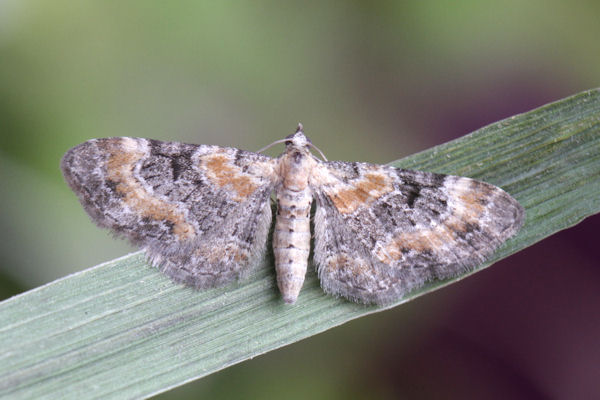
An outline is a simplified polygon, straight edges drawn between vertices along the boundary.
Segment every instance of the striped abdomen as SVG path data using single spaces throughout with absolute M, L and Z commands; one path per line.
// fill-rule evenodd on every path
M 310 247 L 310 211 L 312 200 L 312 195 L 308 187 L 304 187 L 302 190 L 296 191 L 289 188 L 284 184 L 277 189 L 276 195 L 278 207 L 273 241 L 273 245 L 278 285 L 284 301 L 289 304 L 296 301 L 305 278 Z

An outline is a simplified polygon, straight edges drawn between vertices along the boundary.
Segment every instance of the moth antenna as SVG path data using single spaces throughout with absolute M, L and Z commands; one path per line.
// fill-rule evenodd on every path
M 275 141 L 268 145 L 257 151 L 257 153 L 261 153 L 264 151 L 277 144 L 286 142 L 289 139 L 282 139 Z
M 321 150 L 314 145 L 315 144 L 310 143 L 310 146 L 315 149 L 319 153 L 323 160 L 327 162 L 328 161 L 327 159 Z

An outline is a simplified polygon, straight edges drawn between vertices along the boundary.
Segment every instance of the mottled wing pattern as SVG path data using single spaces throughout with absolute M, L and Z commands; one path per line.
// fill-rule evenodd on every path
M 108 228 L 136 244 L 144 247 L 151 262 L 176 281 L 201 288 L 221 285 L 244 276 L 264 250 L 271 220 L 270 194 L 277 179 L 274 169 L 275 160 L 262 155 L 231 148 L 123 137 L 91 140 L 72 149 L 64 156 L 61 166 L 66 179 L 88 213 L 99 226 Z
M 322 287 L 326 292 L 364 303 L 386 304 L 398 299 L 411 290 L 432 279 L 452 277 L 471 269 L 482 262 L 506 239 L 516 233 L 522 224 L 524 212 L 518 202 L 501 189 L 489 184 L 471 179 L 362 163 L 328 162 L 318 164 L 313 170 L 312 186 L 317 204 L 315 219 L 315 244 L 314 257 Z

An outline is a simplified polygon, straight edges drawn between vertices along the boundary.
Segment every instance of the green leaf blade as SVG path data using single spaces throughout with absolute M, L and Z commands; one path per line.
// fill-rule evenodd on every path
M 331 328 L 358 317 L 385 309 L 360 305 L 323 295 L 314 272 L 310 272 L 297 303 L 292 306 L 282 304 L 276 287 L 271 259 L 266 259 L 260 269 L 246 281 L 225 288 L 197 291 L 174 284 L 145 263 L 143 254 L 138 252 L 61 279 L 0 303 L 0 349 L 0 395 L 15 398 L 125 398 L 149 396 Z M 519 200 L 526 210 L 526 222 L 520 233 L 505 244 L 479 271 L 494 262 L 600 211 L 600 91 L 591 90 L 485 127 L 472 134 L 396 162 L 399 167 L 473 177 L 501 186 Z M 392 306 L 400 304 L 465 277 L 470 273 L 449 281 L 429 283 Z

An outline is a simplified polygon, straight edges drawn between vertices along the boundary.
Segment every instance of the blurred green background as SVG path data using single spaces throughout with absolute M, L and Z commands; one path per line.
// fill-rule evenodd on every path
M 329 159 L 385 163 L 468 133 L 484 125 L 600 84 L 600 3 L 595 1 L 345 1 L 303 2 L 107 1 L 97 2 L 0 0 L 0 298 L 5 298 L 134 250 L 93 225 L 63 181 L 58 167 L 61 156 L 69 148 L 92 137 L 131 136 L 258 149 L 293 132 L 298 122 Z M 597 250 L 593 242 L 600 224 L 597 216 L 462 282 L 391 311 L 369 316 L 163 394 L 160 398 L 340 398 L 584 398 L 600 396 L 596 378 L 600 375 L 598 296 Z

